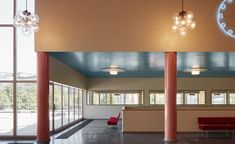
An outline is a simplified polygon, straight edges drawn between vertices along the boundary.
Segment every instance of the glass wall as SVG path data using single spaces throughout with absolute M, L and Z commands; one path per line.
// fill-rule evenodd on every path
M 14 14 L 20 10 L 25 9 L 25 0 L 0 0 L 0 126 L 0 135 L 12 136 L 27 135 L 36 135 L 36 123 L 37 117 L 36 110 L 36 54 L 34 51 L 34 34 L 27 37 L 22 34 L 20 30 L 14 28 L 13 22 Z M 31 0 L 28 4 L 28 10 L 34 13 L 34 0 Z M 15 127 L 13 126 L 15 121 Z
M 75 98 L 74 95 L 74 88 L 69 88 L 69 122 L 73 122 L 75 117 L 75 114 L 74 116 L 75 113 L 74 101 L 75 103 L 74 98 Z
M 68 94 L 69 90 L 68 92 L 68 87 L 63 87 L 63 125 L 64 125 L 68 124 L 69 120 L 69 105 L 68 96 L 69 92 Z
M 82 90 L 78 88 L 62 84 L 54 82 L 50 82 L 51 88 L 53 89 L 50 89 L 50 94 L 52 94 L 52 102 L 53 106 L 52 115 L 52 119 L 51 117 L 52 122 L 49 123 L 51 124 L 50 128 L 52 128 L 51 131 L 58 129 L 82 118 Z M 53 121 L 53 109 L 54 111 L 54 122 Z M 54 126 L 53 127 L 53 122 L 54 124 Z
M 74 102 L 75 106 L 75 119 L 76 121 L 79 117 L 79 101 L 80 103 L 79 98 L 79 90 L 77 89 L 76 88 L 74 92 L 75 100 L 75 104 Z
M 78 90 L 79 92 L 79 101 L 78 99 L 79 103 L 78 111 L 79 113 L 79 118 L 82 118 L 83 116 L 83 95 L 85 94 L 85 90 Z
M 50 127 L 50 131 L 54 130 L 53 129 L 53 106 L 54 108 L 53 99 L 53 86 L 50 82 L 50 86 L 49 89 L 50 87 L 49 92 L 49 113 Z
M 62 86 L 55 84 L 54 85 L 54 128 L 56 129 L 62 126 Z

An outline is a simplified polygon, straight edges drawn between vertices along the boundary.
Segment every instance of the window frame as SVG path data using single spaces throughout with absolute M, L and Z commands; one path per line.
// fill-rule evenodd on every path
M 177 104 L 177 108 L 179 105 L 179 107 L 184 106 L 202 106 L 206 105 L 206 92 L 207 94 L 206 90 L 177 90 L 177 94 L 180 93 L 183 93 L 183 104 Z M 186 104 L 186 93 L 191 93 L 189 92 L 193 93 L 194 92 L 198 92 L 198 95 L 200 91 L 204 91 L 205 95 L 204 99 L 205 103 L 203 104 L 199 104 L 199 94 L 197 100 L 197 104 Z M 150 101 L 150 96 L 151 92 L 155 92 L 164 93 L 164 90 L 149 90 L 149 102 L 148 102 L 150 106 L 164 106 L 164 104 L 155 104 L 157 103 L 151 104 Z M 176 94 L 176 103 L 177 101 L 177 96 Z
M 89 106 L 139 106 L 144 105 L 144 90 L 116 90 L 94 91 L 89 90 L 87 91 L 86 100 L 86 105 Z M 126 94 L 129 93 L 139 93 L 139 99 L 138 97 L 139 104 L 126 104 Z M 114 94 L 117 93 L 124 94 L 124 104 L 113 104 L 112 99 L 112 94 Z M 100 95 L 101 93 L 105 93 L 107 97 L 107 94 L 110 94 L 110 104 L 100 104 Z M 98 104 L 94 104 L 93 101 L 93 93 L 97 93 L 99 98 L 99 102 Z M 92 102 L 89 101 L 92 100 Z M 91 92 L 91 96 L 90 94 Z
M 210 101 L 211 99 L 210 104 L 213 106 L 231 106 L 235 105 L 235 102 L 234 104 L 230 104 L 230 93 L 234 93 L 235 95 L 235 90 L 230 90 L 226 89 L 228 90 L 222 89 L 218 90 L 211 90 L 210 93 Z M 226 93 L 225 99 L 226 103 L 224 104 L 213 104 L 212 101 L 212 96 L 213 92 L 216 93 Z

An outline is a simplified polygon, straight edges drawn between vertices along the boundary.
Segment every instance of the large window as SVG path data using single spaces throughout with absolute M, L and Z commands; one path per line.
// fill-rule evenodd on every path
M 176 97 L 176 101 L 177 105 L 184 105 L 182 104 L 191 105 L 205 104 L 205 91 L 178 91 Z M 150 104 L 153 105 L 164 105 L 165 103 L 165 96 L 164 91 L 150 91 Z
M 19 10 L 25 9 L 25 0 L 0 0 L 0 126 L 0 135 L 18 136 L 19 135 L 36 135 L 36 123 L 37 117 L 36 110 L 36 56 L 34 50 L 34 33 L 30 36 L 26 37 L 22 34 L 20 30 L 15 29 L 13 23 L 14 13 Z M 31 0 L 28 4 L 28 8 L 32 13 L 34 10 L 34 0 Z M 14 125 L 14 121 L 16 124 Z
M 12 135 L 13 133 L 13 84 L 11 83 L 0 83 L 0 126 L 0 135 Z
M 14 0 L 0 0 L 0 24 L 11 24 L 13 23 L 13 19 L 14 5 Z
M 17 134 L 22 135 L 35 135 L 36 133 L 36 123 L 37 119 L 36 100 L 36 83 L 17 83 L 17 124 Z
M 11 27 L 0 27 L 0 80 L 13 80 L 13 28 Z
M 114 92 L 116 91 L 106 92 L 93 92 L 89 91 L 87 97 L 87 104 L 90 105 L 139 105 L 143 104 L 143 91 L 126 91 L 122 92 L 120 91 Z

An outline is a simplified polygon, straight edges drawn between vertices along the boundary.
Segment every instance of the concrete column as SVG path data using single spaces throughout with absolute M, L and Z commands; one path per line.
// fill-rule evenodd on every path
M 37 143 L 42 144 L 49 144 L 50 140 L 49 127 L 49 60 L 48 53 L 44 52 L 37 52 Z
M 177 138 L 177 110 L 176 103 L 177 79 L 176 75 L 177 69 L 177 56 L 176 52 L 168 52 L 166 53 L 165 54 L 165 72 L 164 76 L 165 92 L 165 139 L 164 137 L 165 142 L 175 142 Z

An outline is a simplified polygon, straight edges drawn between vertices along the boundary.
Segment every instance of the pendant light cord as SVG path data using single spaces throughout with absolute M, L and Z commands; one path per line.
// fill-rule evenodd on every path
M 27 5 L 28 5 L 28 1 L 26 0 L 26 10 L 28 10 Z
M 184 11 L 184 0 L 182 0 L 182 11 Z

